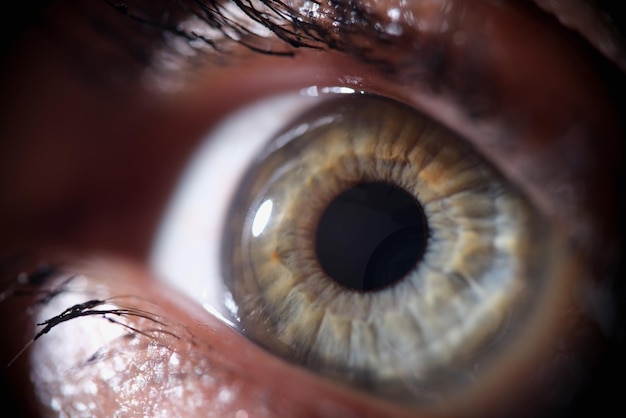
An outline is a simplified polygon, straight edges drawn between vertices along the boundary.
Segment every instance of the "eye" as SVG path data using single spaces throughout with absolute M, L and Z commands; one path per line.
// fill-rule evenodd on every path
M 385 2 L 365 2 L 339 16 L 305 1 L 307 17 L 334 17 L 338 26 L 296 28 L 319 37 L 311 46 L 323 49 L 281 49 L 295 58 L 255 55 L 268 50 L 267 30 L 258 38 L 222 30 L 220 41 L 247 41 L 248 52 L 238 44 L 222 55 L 185 37 L 188 13 L 202 2 L 176 2 L 185 13 L 162 13 L 161 3 L 129 2 L 130 8 L 79 9 L 82 20 L 67 27 L 106 32 L 104 37 L 77 37 L 109 50 L 109 36 L 122 34 L 123 46 L 113 45 L 123 67 L 136 57 L 154 92 L 136 88 L 147 79 L 133 79 L 133 94 L 110 93 L 75 82 L 75 74 L 53 77 L 59 57 L 35 66 L 25 59 L 36 95 L 12 101 L 0 157 L 4 248 L 32 244 L 123 255 L 143 262 L 165 201 L 194 189 L 174 188 L 176 176 L 190 154 L 189 179 L 206 168 L 217 183 L 191 195 L 199 198 L 199 216 L 180 215 L 196 234 L 179 244 L 158 245 L 153 257 L 164 279 L 276 357 L 245 353 L 264 353 L 208 316 L 203 323 L 178 315 L 170 302 L 178 298 L 159 282 L 143 280 L 134 272 L 87 280 L 91 297 L 142 295 L 193 331 L 211 350 L 198 354 L 216 362 L 219 371 L 205 374 L 250 386 L 271 388 L 249 396 L 287 393 L 276 401 L 296 405 L 294 412 L 317 408 L 320 393 L 363 416 L 410 414 L 441 402 L 450 412 L 492 410 L 484 404 L 526 403 L 521 393 L 551 393 L 553 375 L 560 390 L 556 397 L 567 403 L 588 363 L 575 355 L 594 345 L 588 332 L 609 314 L 597 292 L 615 273 L 606 267 L 613 258 L 614 219 L 611 180 L 615 116 L 594 70 L 568 36 L 545 29 L 553 23 L 518 3 L 420 1 L 390 10 Z M 239 134 L 247 153 L 217 150 L 236 141 L 224 135 L 222 120 L 251 128 L 259 141 L 252 145 L 251 133 Z M 378 211 L 376 216 L 337 238 L 329 224 Z M 154 43 L 141 36 L 155 27 L 165 30 L 167 46 L 182 45 L 173 56 L 171 48 L 151 54 Z M 366 239 L 380 250 L 353 251 L 355 231 L 373 233 L 374 225 L 386 227 Z M 36 364 L 73 363 L 63 350 L 51 346 Z M 374 271 L 376 280 L 356 284 L 351 268 Z M 181 206 L 174 203 L 162 231 L 184 231 L 173 222 Z M 350 181 L 336 181 L 349 162 L 359 168 Z M 388 277 L 378 272 L 401 255 L 400 268 Z M 148 364 L 134 381 L 159 381 Z M 184 392 L 214 400 L 201 387 L 188 383 Z M 181 254 L 199 256 L 165 267 L 159 263 Z M 157 62 L 172 71 L 163 78 L 151 78 Z M 119 11 L 140 23 L 127 32 Z M 318 96 L 301 96 L 298 91 L 316 85 Z M 347 263 L 330 260 L 336 254 L 356 257 Z M 364 260 L 374 253 L 380 262 L 370 269 Z M 78 384 L 74 399 L 90 395 Z M 335 243 L 352 249 L 324 252 Z M 397 413 L 376 414 L 382 404 Z M 294 181 L 294 167 L 303 169 L 301 180 Z M 395 222 L 406 211 L 411 223 Z M 306 396 L 289 386 L 297 380 Z M 310 328 L 316 328 L 324 338 L 312 338 Z M 106 9 L 116 18 L 98 19 Z M 66 370 L 53 379 L 72 379 Z M 156 409 L 166 396 L 155 396 Z M 69 331 L 67 341 L 81 342 Z M 367 160 L 376 170 L 364 171 Z M 221 213 L 211 216 L 219 201 Z M 325 376 L 319 380 L 305 369 Z M 111 61 L 96 54 L 98 63 Z M 213 159 L 204 160 L 203 148 Z
M 194 179 L 190 171 L 169 216 L 153 259 L 161 276 L 270 352 L 326 376 L 397 401 L 422 404 L 452 397 L 500 372 L 525 353 L 513 347 L 540 345 L 532 331 L 540 328 L 537 317 L 549 318 L 555 311 L 548 307 L 559 303 L 555 293 L 566 291 L 576 261 L 564 245 L 566 234 L 549 225 L 545 196 L 532 195 L 542 187 L 520 187 L 530 177 L 516 178 L 494 149 L 478 149 L 432 120 L 383 99 L 355 97 L 355 105 L 345 114 L 331 110 L 340 103 L 331 99 L 293 121 L 294 110 L 279 116 L 270 100 L 259 103 L 253 110 L 278 124 L 258 135 L 261 144 L 247 151 L 256 158 L 240 166 L 228 153 L 216 154 L 216 144 L 232 142 L 230 135 L 218 128 L 206 142 L 211 144 L 210 159 L 196 156 L 195 167 L 205 167 L 207 183 Z M 348 223 L 357 212 L 344 209 L 361 195 L 377 195 L 377 186 L 390 186 L 407 195 L 415 229 L 424 231 L 396 253 L 415 245 L 415 257 L 404 260 L 407 269 L 378 285 L 353 284 L 362 281 L 365 274 L 352 271 L 366 268 L 373 249 L 361 256 L 355 248 L 367 238 L 382 246 L 383 239 L 359 236 L 354 231 L 379 228 L 375 221 L 349 230 L 340 237 L 333 235 L 326 219 L 343 210 L 345 218 L 334 221 Z M 451 111 L 431 110 L 437 106 L 417 102 L 468 135 L 482 148 L 487 138 L 520 135 L 508 126 L 490 127 L 489 133 L 472 131 L 482 116 L 458 125 L 463 118 Z M 404 158 L 403 163 L 414 168 L 406 177 L 393 171 L 352 172 L 347 180 L 337 176 L 346 166 L 379 165 L 382 160 L 393 166 L 408 149 L 425 151 L 429 163 Z M 395 139 L 382 139 L 403 129 L 414 132 L 435 131 L 430 140 L 416 141 L 402 151 L 389 151 Z M 247 113 L 228 122 L 239 127 L 254 119 Z M 368 136 L 357 128 L 379 133 L 360 143 L 349 135 Z M 415 125 L 397 122 L 406 109 Z M 441 189 L 448 179 L 454 190 L 449 197 Z M 328 249 L 341 238 L 346 238 L 344 249 Z M 380 206 L 386 199 L 379 197 L 364 205 Z M 349 136 L 342 143 L 329 141 L 330 136 Z M 225 188 L 223 177 L 228 179 L 228 192 L 212 194 Z M 413 101 L 405 95 L 387 90 L 393 96 Z M 225 171 L 224 162 L 239 169 Z M 385 91 L 379 80 L 374 90 Z M 396 229 L 381 232 L 385 238 Z M 379 122 L 378 113 L 388 115 Z M 364 155 L 354 152 L 361 147 Z
M 152 258 L 157 274 L 251 339 L 278 356 L 332 378 L 396 400 L 412 403 L 429 403 L 471 386 L 486 372 L 498 353 L 507 351 L 525 328 L 530 308 L 536 308 L 543 292 L 573 260 L 559 248 L 561 239 L 518 188 L 505 178 L 464 139 L 405 105 L 370 94 L 317 95 L 317 91 L 352 91 L 346 88 L 310 88 L 294 94 L 265 99 L 234 114 L 210 134 L 185 175 L 169 211 Z

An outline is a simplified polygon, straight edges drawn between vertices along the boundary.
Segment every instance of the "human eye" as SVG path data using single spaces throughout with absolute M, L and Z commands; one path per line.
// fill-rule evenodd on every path
M 619 261 L 615 183 L 620 134 L 613 99 L 602 83 L 623 79 L 619 70 L 604 62 L 614 79 L 600 80 L 583 41 L 528 4 L 487 2 L 396 2 L 332 3 L 301 2 L 301 25 L 282 27 L 246 26 L 217 26 L 209 31 L 188 16 L 208 17 L 224 25 L 224 15 L 207 13 L 231 7 L 220 3 L 70 3 L 51 8 L 44 39 L 33 39 L 28 50 L 17 53 L 21 66 L 10 66 L 3 85 L 2 162 L 3 275 L 9 280 L 0 295 L 7 362 L 10 382 L 21 382 L 18 391 L 35 415 L 381 416 L 447 415 L 522 414 L 528 411 L 569 414 L 597 399 L 588 378 L 600 383 L 605 373 L 592 370 L 598 352 L 615 332 L 615 296 L 609 292 Z M 508 360 L 495 363 L 491 375 L 468 374 L 471 384 L 460 398 L 437 395 L 437 406 L 425 405 L 407 383 L 386 397 L 375 378 L 364 391 L 353 376 L 339 383 L 316 375 L 329 373 L 281 352 L 276 331 L 243 333 L 266 348 L 262 350 L 202 309 L 203 298 L 185 298 L 157 280 L 145 265 L 163 214 L 183 172 L 206 135 L 247 104 L 312 88 L 365 93 L 330 99 L 304 110 L 300 120 L 337 113 L 339 107 L 354 109 L 342 119 L 357 118 L 364 109 L 405 116 L 414 125 L 434 130 L 432 146 L 446 149 L 447 155 L 460 154 L 471 163 L 470 174 L 487 173 L 479 183 L 494 179 L 497 198 L 509 195 L 521 212 L 532 214 L 512 239 L 541 253 L 532 259 L 514 258 L 523 267 L 539 265 L 524 281 L 541 280 L 529 302 L 531 315 L 511 330 L 513 344 L 502 351 Z M 315 155 L 319 132 L 310 140 L 295 140 L 266 157 L 283 162 Z M 252 174 L 256 186 L 235 188 L 245 204 L 233 207 L 253 213 L 258 204 L 275 175 L 259 176 Z M 254 3 L 232 1 L 253 19 L 263 20 Z M 34 260 L 7 255 L 24 247 L 35 248 Z M 354 184 L 402 183 L 392 177 L 377 177 Z M 271 113 L 280 128 L 289 129 L 293 118 Z M 244 230 L 238 226 L 236 234 L 225 234 L 236 250 Z M 436 180 L 447 176 L 448 165 L 439 162 Z M 559 242 L 558 254 L 545 244 L 554 238 Z M 533 324 L 521 339 L 515 339 L 525 323 Z M 30 345 L 27 338 L 42 330 L 46 332 Z M 339 22 L 337 31 L 323 18 L 330 16 Z M 355 125 L 343 121 L 342 131 L 356 131 Z M 64 46 L 35 52 L 33 46 Z M 92 45 L 97 53 L 81 50 L 83 44 Z M 307 27 L 306 17 L 323 23 Z M 350 374 L 344 363 L 334 368 Z M 72 33 L 85 35 L 71 43 Z M 239 281 L 239 272 L 225 280 Z M 612 356 L 603 367 L 614 367 Z M 262 328 L 249 321 L 245 328 Z M 528 233 L 541 224 L 541 233 Z M 410 337 L 401 332 L 395 341 Z

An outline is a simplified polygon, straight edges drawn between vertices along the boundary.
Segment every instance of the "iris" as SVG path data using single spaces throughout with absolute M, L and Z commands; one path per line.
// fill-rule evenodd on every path
M 421 400 L 413 391 L 427 393 L 447 391 L 469 381 L 467 377 L 478 361 L 483 361 L 485 347 L 506 347 L 502 334 L 511 317 L 524 315 L 535 291 L 546 281 L 553 262 L 549 228 L 531 204 L 463 139 L 405 105 L 378 96 L 358 94 L 324 101 L 289 124 L 270 141 L 244 176 L 231 203 L 222 244 L 222 272 L 234 321 L 245 335 L 276 354 L 318 372 L 397 399 Z M 257 227 L 262 217 L 263 229 Z

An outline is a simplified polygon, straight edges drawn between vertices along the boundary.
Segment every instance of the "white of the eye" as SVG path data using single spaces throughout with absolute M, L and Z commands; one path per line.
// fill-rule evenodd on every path
M 243 175 L 255 157 L 272 137 L 276 133 L 293 118 L 323 99 L 316 89 L 313 95 L 310 88 L 302 91 L 270 97 L 242 108 L 229 116 L 210 132 L 193 156 L 180 180 L 161 223 L 152 251 L 150 263 L 156 277 L 193 299 L 213 314 L 228 322 L 225 316 L 236 317 L 236 311 L 224 315 L 224 309 L 232 310 L 227 302 L 228 296 L 224 291 L 219 269 L 219 252 L 223 225 L 230 202 Z M 253 232 L 264 228 L 265 224 L 260 213 L 253 223 Z M 271 212 L 271 202 L 261 206 Z

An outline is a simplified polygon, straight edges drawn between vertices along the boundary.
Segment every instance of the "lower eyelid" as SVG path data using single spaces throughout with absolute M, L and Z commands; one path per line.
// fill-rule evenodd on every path
M 545 368 L 555 373 L 546 354 L 551 348 L 538 348 L 536 341 L 530 345 L 535 355 L 510 355 L 511 369 L 467 397 L 442 405 L 440 410 L 405 410 L 338 386 L 279 360 L 258 348 L 205 312 L 156 282 L 143 267 L 122 260 L 100 258 L 67 265 L 66 270 L 78 275 L 65 286 L 65 290 L 44 304 L 33 305 L 31 311 L 35 316 L 21 316 L 30 330 L 35 324 L 56 316 L 69 307 L 95 299 L 107 302 L 93 309 L 123 309 L 131 314 L 91 315 L 61 323 L 34 343 L 30 350 L 22 355 L 9 371 L 18 372 L 28 359 L 32 381 L 43 408 L 55 415 L 58 410 L 79 414 L 110 409 L 110 417 L 116 411 L 151 411 L 156 415 L 165 411 L 178 416 L 208 415 L 212 410 L 218 415 L 249 416 L 366 417 L 386 416 L 403 417 L 415 416 L 460 417 L 488 410 L 495 416 L 508 416 L 508 400 L 518 411 L 536 408 L 536 391 L 544 382 L 535 380 Z M 565 325 L 561 310 L 552 309 L 550 313 L 539 312 L 544 329 L 531 332 L 556 334 Z M 4 314 L 19 305 L 24 309 L 24 300 L 12 299 L 3 302 L 0 308 Z M 15 339 L 8 345 L 13 354 L 22 348 Z M 537 364 L 541 364 L 537 375 L 532 371 Z M 3 322 L 0 331 L 11 325 Z M 65 274 L 56 282 L 68 279 Z M 519 351 L 529 351 L 525 345 Z M 516 389 L 511 392 L 503 387 Z M 574 313 L 568 308 L 568 316 Z
M 54 317 L 69 307 L 98 299 L 106 302 L 91 309 L 100 310 L 124 309 L 125 314 L 90 315 L 60 323 L 34 343 L 30 350 L 18 358 L 17 366 L 28 358 L 31 365 L 30 373 L 38 398 L 47 415 L 59 412 L 81 415 L 93 413 L 111 415 L 139 411 L 178 416 L 216 415 L 221 416 L 280 416 L 345 417 L 404 416 L 404 412 L 388 405 L 365 399 L 298 369 L 288 366 L 252 345 L 236 333 L 202 311 L 191 312 L 188 301 L 174 299 L 170 292 L 156 284 L 141 267 L 112 259 L 99 259 L 68 268 L 81 273 L 69 281 L 62 292 L 34 310 L 34 321 L 41 322 Z M 12 350 L 19 350 L 18 342 L 12 341 Z M 68 279 L 64 276 L 57 279 L 57 283 Z

